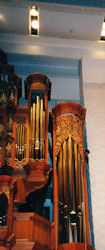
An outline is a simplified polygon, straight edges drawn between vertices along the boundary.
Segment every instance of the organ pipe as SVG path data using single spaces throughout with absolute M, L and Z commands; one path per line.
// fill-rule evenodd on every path
M 63 188 L 64 200 L 64 204 L 67 205 L 68 203 L 67 188 L 67 182 L 68 184 L 67 177 L 67 160 L 66 162 L 67 157 L 66 144 L 66 140 L 63 144 Z
M 68 142 L 68 164 L 69 178 L 70 194 L 70 209 L 71 213 L 75 213 L 75 196 L 74 181 L 74 168 L 73 159 L 73 155 L 72 142 L 71 135 L 69 135 Z
M 43 99 L 40 99 L 39 96 L 36 96 L 36 103 L 33 103 L 30 110 L 30 143 L 30 157 L 34 159 L 43 159 L 45 154 L 45 121 L 45 114 L 43 102 Z
M 17 125 L 16 134 L 16 138 L 15 153 L 15 158 L 19 160 L 20 161 L 26 157 L 26 129 L 25 125 L 20 123 L 20 124 Z
M 39 148 L 39 96 L 37 96 L 36 99 L 36 124 L 35 137 L 36 135 L 35 142 L 35 155 L 38 160 Z
M 61 215 L 60 222 L 60 238 L 62 239 L 61 234 L 62 236 L 65 231 L 67 241 L 68 241 L 70 232 L 71 231 L 72 236 L 72 240 L 73 242 L 77 242 L 77 240 L 82 243 L 83 239 L 83 224 L 82 203 L 82 182 L 81 177 L 82 179 L 81 172 L 81 158 L 78 145 L 72 139 L 70 133 L 68 139 L 64 141 L 60 149 L 60 151 L 58 157 L 57 166 L 58 164 L 58 187 L 59 193 L 60 213 L 60 217 Z

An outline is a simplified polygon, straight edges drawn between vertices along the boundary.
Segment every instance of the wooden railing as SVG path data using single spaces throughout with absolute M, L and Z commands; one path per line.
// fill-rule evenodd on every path
M 53 239 L 54 231 L 54 224 L 49 222 L 49 221 L 38 215 L 34 213 L 14 213 L 14 219 L 13 230 L 16 236 L 16 239 L 19 240 L 27 240 L 30 242 L 37 242 L 40 244 L 50 248 L 50 249 L 54 249 L 54 237 Z

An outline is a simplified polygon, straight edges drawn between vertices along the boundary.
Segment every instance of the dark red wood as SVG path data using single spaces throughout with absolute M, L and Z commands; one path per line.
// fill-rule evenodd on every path
M 93 247 L 93 246 L 88 245 L 84 243 L 66 243 L 68 244 L 63 244 L 58 246 L 58 250 L 95 250 Z

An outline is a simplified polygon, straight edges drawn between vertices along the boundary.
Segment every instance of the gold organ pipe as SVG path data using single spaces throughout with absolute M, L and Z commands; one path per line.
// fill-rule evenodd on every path
M 24 157 L 24 125 L 22 123 L 22 160 Z
M 77 236 L 76 223 L 71 223 L 71 227 L 72 235 L 73 242 L 77 242 Z
M 45 111 L 43 111 L 43 116 L 42 127 L 43 131 L 42 129 L 42 133 L 43 147 L 43 159 L 45 155 L 45 142 L 44 144 L 45 140 Z
M 60 150 L 58 164 L 58 182 L 59 196 L 59 200 L 61 204 L 62 202 L 62 187 L 63 181 L 62 177 L 63 179 L 62 170 L 62 147 Z
M 34 149 L 35 135 L 35 103 L 33 103 L 32 114 L 33 119 L 32 120 L 32 157 L 34 157 Z
M 35 103 L 33 103 L 32 110 L 32 138 L 34 142 L 35 139 Z
M 79 233 L 79 242 L 82 242 L 82 232 L 83 224 L 82 226 L 83 222 L 82 212 L 80 212 L 79 215 L 79 231 L 78 229 Z
M 21 153 L 21 158 L 22 160 L 25 156 L 26 158 L 26 129 L 25 125 L 20 123 L 20 124 L 18 123 L 16 130 L 16 143 L 15 152 L 15 156 L 18 160 L 20 158 L 19 156 Z
M 18 146 L 18 138 L 17 127 L 16 129 L 16 139 L 15 152 L 15 156 L 17 159 Z
M 22 129 L 22 123 L 20 126 L 21 132 L 20 144 L 21 156 L 22 154 L 22 136 L 23 138 Z
M 21 155 L 22 153 L 22 146 L 23 136 L 22 132 L 23 128 L 22 130 L 23 127 L 21 123 L 20 127 L 21 129 L 21 139 L 20 137 L 21 141 L 21 146 L 20 144 L 21 151 Z
M 36 158 L 38 158 L 39 150 L 39 105 L 40 103 L 39 102 L 40 100 L 38 95 L 36 98 L 36 134 L 35 147 L 35 152 Z
M 68 163 L 69 177 L 70 193 L 70 209 L 72 213 L 75 213 L 75 193 L 74 178 L 74 171 L 73 158 L 72 154 L 73 154 L 72 144 L 72 140 L 71 135 L 69 135 L 68 142 Z
M 79 152 L 79 149 L 78 152 L 78 207 L 80 210 L 82 203 L 82 195 L 81 190 L 82 192 L 81 181 L 81 156 Z
M 76 196 L 77 206 L 78 204 L 78 192 L 79 194 L 78 189 L 79 188 L 78 181 L 78 155 L 77 151 L 78 153 L 77 149 L 77 145 L 74 141 L 74 151 L 75 165 L 75 172 L 76 186 Z
M 79 242 L 82 242 L 82 234 L 83 222 L 82 207 L 82 190 L 81 175 L 81 156 L 79 151 L 79 147 L 78 150 L 78 210 L 79 224 L 78 232 L 79 236 Z
M 40 158 L 44 157 L 43 156 L 43 101 L 41 98 L 40 103 Z
M 21 130 L 21 124 L 19 125 L 20 129 L 20 133 L 19 142 L 19 152 L 21 155 L 21 135 L 22 137 Z
M 18 159 L 19 149 L 19 124 L 17 127 L 17 157 Z
M 45 152 L 45 144 L 44 146 L 45 138 L 45 111 L 43 111 L 43 99 L 40 99 L 39 96 L 36 96 L 36 105 L 34 102 L 31 108 L 30 115 L 30 137 L 31 141 L 30 150 L 30 157 L 34 158 L 34 155 L 37 160 L 40 156 L 40 158 L 44 158 Z
M 30 140 L 31 138 L 30 147 L 30 156 L 32 159 L 32 152 L 33 142 L 32 144 L 33 140 L 32 141 L 33 137 L 33 133 L 32 135 L 33 129 L 33 108 L 31 105 L 30 118 Z
M 24 126 L 24 158 L 26 158 L 26 137 L 27 131 L 26 126 Z
M 19 126 L 19 138 L 18 147 L 19 149 L 18 153 L 20 154 L 20 138 L 21 134 L 20 123 Z
M 33 124 L 33 107 L 31 105 L 30 118 L 30 134 L 32 140 L 32 136 Z
M 23 124 L 22 126 L 22 134 L 23 138 L 22 143 L 22 158 L 24 158 L 24 143 L 25 145 L 24 136 L 24 132 L 25 128 Z
M 63 144 L 63 156 L 62 161 L 63 165 L 62 163 L 63 167 L 63 183 L 64 199 L 63 213 L 64 219 L 64 225 L 66 237 L 67 242 L 68 242 L 69 236 L 68 220 L 68 177 L 67 166 L 68 168 L 67 163 L 67 144 L 66 139 Z
M 66 140 L 63 144 L 63 186 L 64 198 L 64 202 L 67 206 L 68 202 L 68 197 L 67 192 L 68 194 L 67 185 L 67 160 L 66 162 L 67 158 L 67 153 L 66 148 L 67 150 L 66 144 Z

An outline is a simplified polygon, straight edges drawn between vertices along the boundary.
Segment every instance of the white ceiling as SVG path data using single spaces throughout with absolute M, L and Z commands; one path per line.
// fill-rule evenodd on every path
M 73 11 L 73 13 L 70 9 L 62 10 L 55 9 L 49 8 L 50 9 L 40 8 L 39 11 L 40 28 L 39 33 L 40 36 L 56 37 L 65 38 L 70 38 L 88 40 L 99 40 L 101 35 L 102 22 L 103 22 L 104 17 L 103 13 L 99 12 L 86 11 L 84 7 L 81 12 L 81 7 L 78 12 Z M 3 32 L 8 32 L 22 34 L 28 34 L 29 32 L 29 7 L 27 6 L 15 6 L 3 5 L 3 3 L 0 7 L 0 31 Z
M 94 14 L 79 13 L 75 13 L 60 11 L 61 12 L 58 11 L 40 10 L 40 34 L 46 36 L 50 36 L 66 38 L 82 39 L 89 40 L 99 40 L 101 35 L 101 31 L 103 19 L 103 16 L 98 14 Z

